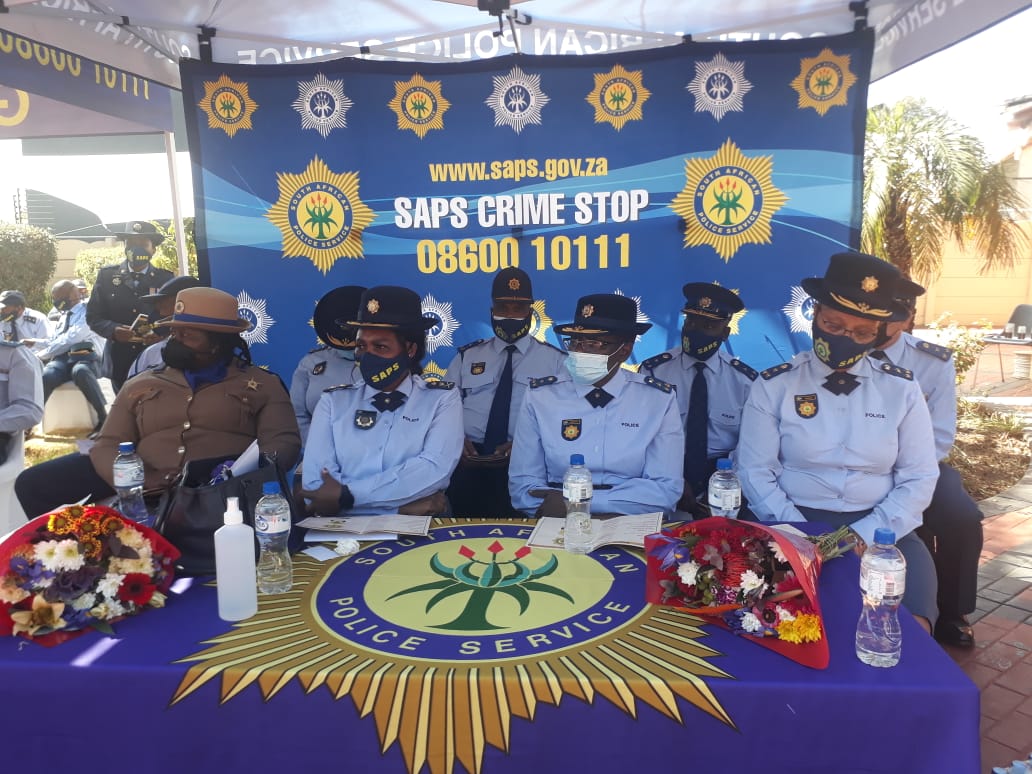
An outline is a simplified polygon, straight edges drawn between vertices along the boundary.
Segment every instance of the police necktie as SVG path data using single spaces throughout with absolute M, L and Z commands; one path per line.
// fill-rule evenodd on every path
M 405 402 L 407 395 L 403 392 L 395 390 L 391 392 L 378 392 L 372 399 L 372 404 L 381 412 L 389 411 L 393 412 Z
M 615 397 L 601 388 L 597 387 L 585 395 L 585 398 L 594 408 L 603 407 Z
M 705 376 L 705 363 L 698 362 L 694 364 L 695 372 L 689 394 L 689 405 L 685 429 L 684 476 L 694 495 L 699 496 L 705 491 L 708 468 L 708 388 Z
M 847 372 L 838 372 L 836 371 L 828 376 L 822 386 L 833 394 L 838 395 L 848 395 L 859 386 L 859 381 L 855 375 Z
M 11 327 L 11 336 L 10 341 L 15 342 L 20 342 L 20 337 L 17 324 L 17 319 L 13 318 L 10 323 Z
M 513 384 L 513 354 L 517 348 L 515 344 L 510 344 L 505 347 L 507 353 L 506 361 L 499 378 L 499 382 L 490 409 L 482 448 L 483 454 L 492 454 L 498 446 L 508 442 L 508 430 Z
M 71 310 L 64 313 L 64 321 L 63 326 L 60 332 L 62 333 L 66 332 L 69 328 L 72 314 Z

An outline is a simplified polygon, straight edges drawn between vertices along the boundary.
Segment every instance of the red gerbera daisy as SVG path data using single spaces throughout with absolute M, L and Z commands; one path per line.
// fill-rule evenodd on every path
M 156 590 L 156 586 L 148 575 L 143 573 L 131 573 L 126 575 L 118 590 L 117 595 L 120 601 L 134 603 L 139 606 L 145 606 L 150 600 Z

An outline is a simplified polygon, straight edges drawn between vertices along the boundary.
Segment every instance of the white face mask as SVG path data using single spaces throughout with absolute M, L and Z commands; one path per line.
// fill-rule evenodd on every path
M 574 352 L 569 352 L 565 364 L 567 369 L 575 382 L 581 384 L 592 384 L 606 377 L 611 371 L 608 362 L 611 355 Z

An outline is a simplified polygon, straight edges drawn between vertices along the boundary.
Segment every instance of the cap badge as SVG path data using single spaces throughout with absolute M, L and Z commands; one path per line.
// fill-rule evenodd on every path
M 861 289 L 866 292 L 872 292 L 878 289 L 879 284 L 877 279 L 873 276 L 866 276 L 861 283 Z
M 174 308 L 175 313 L 179 313 L 184 311 L 185 307 L 185 303 L 182 301 L 177 301 Z
M 380 306 L 379 302 L 375 299 L 370 299 L 367 303 L 366 307 L 368 312 L 372 314 L 376 314 L 379 310 Z
M 585 304 L 581 311 L 582 316 L 586 318 L 592 316 L 594 312 L 594 306 L 590 304 Z
M 134 233 L 138 233 L 142 232 L 142 223 L 138 222 L 134 222 L 131 228 Z
M 699 299 L 698 306 L 703 309 L 709 308 L 712 304 L 711 298 L 703 296 Z
M 515 291 L 520 289 L 520 281 L 516 278 L 511 278 L 508 283 L 509 289 Z

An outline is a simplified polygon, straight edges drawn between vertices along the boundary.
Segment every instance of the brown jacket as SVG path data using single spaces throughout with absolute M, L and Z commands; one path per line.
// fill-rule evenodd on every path
M 284 470 L 296 463 L 301 446 L 297 423 L 288 394 L 277 377 L 257 367 L 233 364 L 229 366 L 226 378 L 219 383 L 202 385 L 194 394 L 180 370 L 168 367 L 143 373 L 126 382 L 117 395 L 98 439 L 89 454 L 97 474 L 112 485 L 112 465 L 121 441 L 134 441 L 145 466 L 145 489 L 164 487 L 177 475 L 187 460 L 220 457 L 235 458 L 257 438 L 260 450 L 265 453 L 275 452 Z

